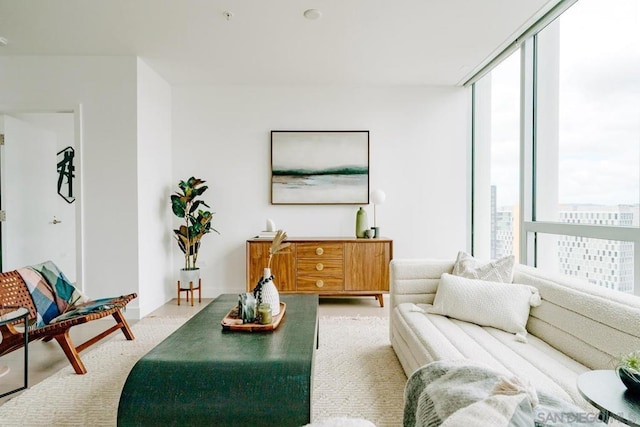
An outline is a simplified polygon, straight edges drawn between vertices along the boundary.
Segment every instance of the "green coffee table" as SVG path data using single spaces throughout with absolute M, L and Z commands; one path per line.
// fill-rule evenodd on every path
M 318 295 L 280 295 L 286 305 L 286 313 L 278 328 L 270 332 L 251 332 L 223 331 L 220 322 L 230 309 L 237 304 L 238 294 L 224 294 L 212 302 L 137 362 L 128 376 L 120 398 L 117 420 L 118 426 L 200 425 L 207 426 L 299 426 L 310 423 L 313 362 L 317 339 Z

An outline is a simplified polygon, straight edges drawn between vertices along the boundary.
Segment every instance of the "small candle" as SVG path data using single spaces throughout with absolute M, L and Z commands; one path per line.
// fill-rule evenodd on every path
M 272 316 L 271 307 L 269 303 L 261 303 L 258 307 L 259 320 L 260 324 L 268 324 L 272 323 Z

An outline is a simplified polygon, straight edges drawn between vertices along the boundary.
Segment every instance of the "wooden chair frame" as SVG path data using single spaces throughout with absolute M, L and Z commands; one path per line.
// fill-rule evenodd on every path
M 55 339 L 59 344 L 77 374 L 85 374 L 87 370 L 78 353 L 120 329 L 128 340 L 133 340 L 134 336 L 126 320 L 121 311 L 130 301 L 137 297 L 136 293 L 116 297 L 105 303 L 113 307 L 85 314 L 80 314 L 71 318 L 40 327 L 28 327 L 28 342 L 39 340 L 48 341 Z M 29 321 L 34 323 L 37 316 L 36 309 L 27 285 L 16 270 L 0 274 L 0 303 L 9 306 L 20 306 L 29 309 Z M 72 342 L 69 335 L 70 327 L 112 315 L 116 324 L 76 347 Z M 24 333 L 16 328 L 14 324 L 0 325 L 0 331 L 2 338 L 0 345 L 0 356 L 7 354 L 24 346 Z

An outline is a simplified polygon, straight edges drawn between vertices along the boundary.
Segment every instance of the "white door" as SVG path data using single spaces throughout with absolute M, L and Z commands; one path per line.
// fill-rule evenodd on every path
M 50 260 L 55 261 L 57 255 L 55 214 L 55 197 L 57 197 L 56 144 L 55 134 L 8 115 L 4 115 L 4 128 L 5 142 L 0 151 L 0 175 L 1 207 L 6 213 L 6 220 L 1 223 L 2 239 L 2 270 L 6 271 Z

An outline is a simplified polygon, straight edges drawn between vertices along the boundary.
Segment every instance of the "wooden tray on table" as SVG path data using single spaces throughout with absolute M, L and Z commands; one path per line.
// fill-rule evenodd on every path
M 285 313 L 286 305 L 284 302 L 280 302 L 280 311 L 278 315 L 272 317 L 272 323 L 268 324 L 260 324 L 255 322 L 249 323 L 242 323 L 242 319 L 238 318 L 238 306 L 236 306 L 222 319 L 221 323 L 223 330 L 240 331 L 250 332 L 271 331 L 275 330 L 279 325 Z

